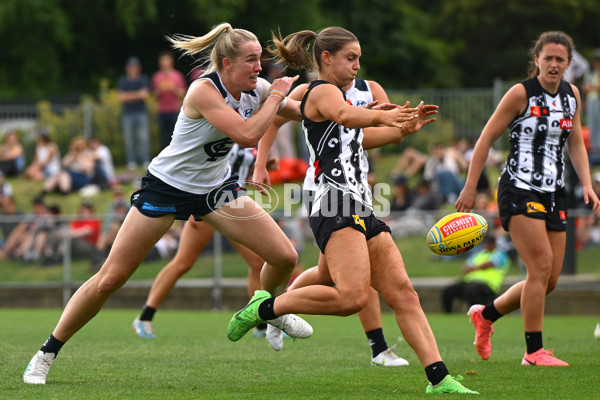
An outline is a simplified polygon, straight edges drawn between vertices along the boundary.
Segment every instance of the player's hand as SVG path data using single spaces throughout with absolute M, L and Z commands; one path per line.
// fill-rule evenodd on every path
M 464 187 L 455 203 L 455 207 L 458 212 L 470 212 L 474 205 L 476 195 L 476 191 L 466 187 Z
M 288 94 L 293 84 L 299 77 L 299 75 L 297 75 L 293 77 L 284 77 L 278 78 L 274 80 L 271 86 L 271 90 L 276 90 L 286 95 Z

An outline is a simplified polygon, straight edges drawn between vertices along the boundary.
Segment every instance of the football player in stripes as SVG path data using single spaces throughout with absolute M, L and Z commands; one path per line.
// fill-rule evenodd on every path
M 589 164 L 581 129 L 581 98 L 577 87 L 564 80 L 563 76 L 572 59 L 574 46 L 571 38 L 562 31 L 548 31 L 540 35 L 531 51 L 532 61 L 529 77 L 508 90 L 485 126 L 475 146 L 465 185 L 455 205 L 458 212 L 469 212 L 474 205 L 477 182 L 492 145 L 508 127 L 510 148 L 506 164 L 499 181 L 498 198 L 500 217 L 503 228 L 509 232 L 516 249 L 527 270 L 526 279 L 515 284 L 490 304 L 471 306 L 468 313 L 476 331 L 475 347 L 481 359 L 488 360 L 491 353 L 492 324 L 501 317 L 520 308 L 525 332 L 526 351 L 522 359 L 522 365 L 550 366 L 568 366 L 568 364 L 554 356 L 552 351 L 544 349 L 542 336 L 545 296 L 555 288 L 562 268 L 566 245 L 567 201 L 564 172 L 565 168 L 564 149 L 566 144 L 570 159 L 582 186 L 583 201 L 592 208 L 596 216 L 600 211 L 600 202 L 592 187 Z

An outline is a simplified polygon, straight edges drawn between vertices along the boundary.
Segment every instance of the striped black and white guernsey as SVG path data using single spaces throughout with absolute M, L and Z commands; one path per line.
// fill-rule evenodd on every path
M 178 116 L 171 142 L 160 154 L 153 159 L 148 168 L 149 172 L 171 186 L 189 193 L 200 194 L 206 194 L 227 180 L 231 176 L 230 155 L 235 141 L 218 130 L 204 118 L 191 119 L 186 116 L 182 105 Z M 240 99 L 236 100 L 225 88 L 218 73 L 215 72 L 201 77 L 197 80 L 209 80 L 222 95 L 227 105 L 238 112 L 244 119 L 250 118 L 267 98 L 270 83 L 260 77 L 256 89 L 249 91 L 242 92 Z
M 350 89 L 346 91 L 346 99 L 356 106 L 363 107 L 373 102 L 374 101 L 372 92 L 368 81 L 360 78 L 355 78 Z M 315 182 L 314 164 L 310 164 L 305 177 L 303 185 L 303 190 L 313 192 L 317 191 L 317 185 Z M 368 163 L 367 158 L 366 159 L 367 152 L 363 148 L 363 162 Z M 368 164 L 365 166 L 365 173 L 368 173 Z
M 320 199 L 331 191 L 336 190 L 345 195 L 350 195 L 358 202 L 372 209 L 372 195 L 367 182 L 368 166 L 363 158 L 363 150 L 362 145 L 363 133 L 362 129 L 350 129 L 330 120 L 315 122 L 305 117 L 304 109 L 306 100 L 313 88 L 319 85 L 332 83 L 321 80 L 311 82 L 301 101 L 302 126 L 310 156 L 310 164 L 314 169 L 314 180 L 317 186 L 312 209 L 309 214 L 313 215 L 319 211 L 321 204 Z M 346 94 L 340 89 L 340 95 L 346 100 Z
M 551 94 L 543 88 L 536 77 L 522 81 L 527 93 L 528 105 L 523 114 L 515 118 L 508 127 L 509 131 L 510 149 L 505 167 L 500 178 L 500 183 L 513 185 L 518 188 L 540 192 L 554 192 L 564 187 L 564 148 L 573 126 L 573 119 L 578 106 L 577 101 L 571 86 L 568 82 L 561 80 L 557 94 Z

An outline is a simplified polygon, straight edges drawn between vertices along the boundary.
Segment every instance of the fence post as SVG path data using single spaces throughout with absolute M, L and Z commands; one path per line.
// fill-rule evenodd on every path
M 93 136 L 93 106 L 89 100 L 84 102 L 83 109 L 83 135 L 87 140 Z
M 213 300 L 213 310 L 220 310 L 222 303 L 222 274 L 223 270 L 222 247 L 222 236 L 219 232 L 215 231 L 213 238 L 213 257 L 214 261 L 213 284 L 213 288 L 211 293 Z
M 65 248 L 63 258 L 63 287 L 62 294 L 63 304 L 63 308 L 66 306 L 71 297 L 72 280 L 72 268 L 71 245 L 72 243 L 68 225 L 66 225 L 62 228 L 63 232 Z

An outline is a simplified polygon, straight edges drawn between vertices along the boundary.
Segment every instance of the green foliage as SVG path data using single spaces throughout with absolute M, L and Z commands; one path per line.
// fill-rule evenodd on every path
M 131 323 L 140 310 L 103 310 L 65 345 L 50 371 L 46 385 L 24 385 L 21 376 L 30 358 L 48 336 L 60 316 L 60 310 L 0 310 L 0 318 L 6 326 L 0 345 L 3 361 L 0 365 L 2 399 L 60 399 L 64 398 L 97 399 L 341 399 L 430 399 L 425 390 L 427 379 L 416 355 L 402 337 L 392 313 L 382 314 L 382 326 L 389 346 L 397 345 L 396 352 L 410 362 L 410 366 L 398 368 L 370 367 L 370 350 L 357 317 L 305 316 L 314 328 L 313 338 L 297 340 L 285 339 L 281 353 L 271 350 L 264 339 L 258 339 L 249 334 L 236 343 L 226 340 L 225 330 L 233 312 L 159 311 L 154 320 L 157 339 L 142 340 L 133 333 Z M 465 315 L 448 315 L 428 314 L 427 318 L 436 337 L 440 352 L 451 374 L 464 376 L 464 386 L 480 391 L 482 399 L 509 400 L 538 398 L 576 400 L 597 398 L 597 366 L 595 354 L 598 344 L 591 335 L 598 318 L 589 317 L 546 316 L 544 323 L 545 345 L 556 350 L 556 355 L 572 364 L 567 368 L 532 368 L 519 365 L 524 349 L 522 321 L 518 316 L 508 316 L 498 321 L 493 339 L 494 351 L 489 361 L 480 361 L 473 347 L 473 330 Z
M 470 1 L 416 0 L 391 1 L 279 0 L 260 2 L 245 0 L 96 0 L 83 3 L 79 0 L 5 0 L 0 2 L 0 64 L 0 99 L 48 96 L 80 96 L 82 92 L 95 95 L 101 78 L 107 78 L 114 83 L 123 70 L 123 61 L 134 53 L 142 59 L 144 73 L 149 74 L 156 69 L 156 55 L 169 46 L 163 36 L 175 33 L 202 35 L 215 25 L 224 21 L 255 32 L 264 45 L 279 28 L 285 35 L 303 29 L 319 30 L 330 25 L 342 26 L 354 32 L 361 40 L 363 76 L 380 81 L 386 87 L 397 88 L 452 87 L 489 87 L 496 76 L 505 80 L 517 80 L 524 77 L 529 59 L 527 52 L 533 40 L 544 30 L 561 29 L 572 35 L 580 52 L 588 57 L 600 41 L 597 22 L 600 17 L 600 3 L 592 0 L 549 0 L 543 4 L 513 0 Z M 193 59 L 179 59 L 177 67 L 186 73 L 191 69 Z

